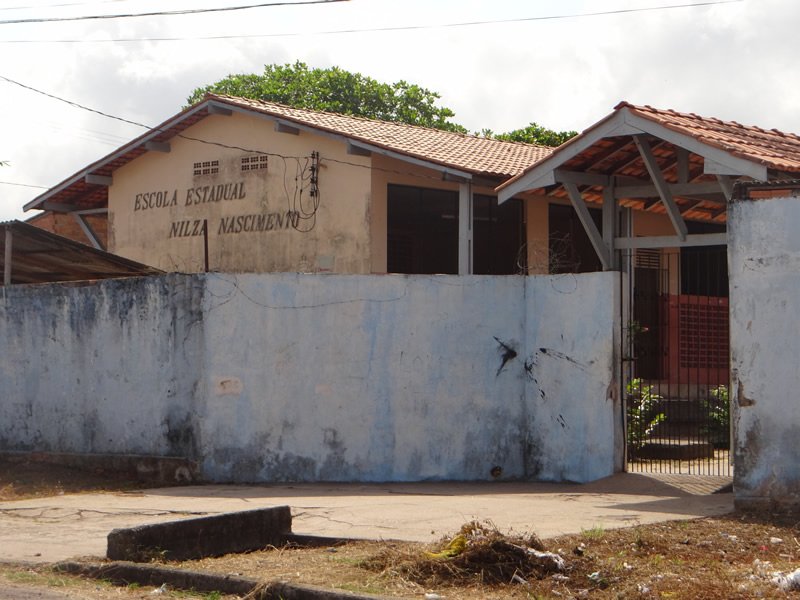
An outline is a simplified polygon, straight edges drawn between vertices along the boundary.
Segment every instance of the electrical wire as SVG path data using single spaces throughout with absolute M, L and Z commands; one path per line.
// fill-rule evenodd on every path
M 0 7 L 0 11 L 33 9 L 54 8 L 89 5 L 94 5 L 112 3 L 128 2 L 132 0 L 90 0 L 92 1 L 72 2 L 44 5 L 28 5 L 4 7 Z
M 50 189 L 46 186 L 44 186 L 29 184 L 13 182 L 4 181 L 0 181 L 0 184 L 5 185 L 19 186 L 24 187 L 44 189 Z
M 279 1 L 227 7 L 205 8 L 186 9 L 171 11 L 156 11 L 141 13 L 135 13 L 100 15 L 88 15 L 73 17 L 61 17 L 39 18 L 16 19 L 0 20 L 0 25 L 60 22 L 69 22 L 91 20 L 103 20 L 160 16 L 173 16 L 236 11 L 268 7 L 324 4 L 346 2 L 350 0 L 298 0 L 289 2 Z
M 746 2 L 746 0 L 713 0 L 704 2 L 603 11 L 518 18 L 435 24 L 330 30 L 311 32 L 294 32 L 267 34 L 242 34 L 202 36 L 130 38 L 93 39 L 19 40 L 0 40 L 0 43 L 120 43 L 145 42 L 202 41 L 240 39 L 279 38 L 322 35 L 336 35 L 362 33 L 427 30 L 434 29 L 453 28 L 541 21 L 570 19 L 678 9 Z M 327 0 L 331 1 L 348 1 L 346 0 Z
M 111 119 L 161 133 L 167 133 L 169 129 L 158 128 L 135 121 L 107 113 L 55 95 L 22 83 L 0 74 L 0 80 L 16 85 L 25 89 L 82 110 L 87 111 Z M 282 159 L 298 160 L 306 157 L 288 156 L 270 152 L 193 137 L 178 132 L 175 137 L 187 140 L 233 150 L 270 156 Z M 441 177 L 430 176 L 408 171 L 397 170 L 365 165 L 353 162 L 329 158 L 325 158 L 324 162 L 331 162 L 349 166 L 400 175 L 406 175 L 422 179 L 441 181 Z

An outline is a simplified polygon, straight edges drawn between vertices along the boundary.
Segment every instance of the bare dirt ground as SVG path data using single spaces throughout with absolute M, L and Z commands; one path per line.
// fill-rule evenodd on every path
M 402 598 L 492 599 L 593 598 L 677 598 L 727 599 L 800 597 L 800 591 L 783 591 L 773 579 L 777 573 L 789 573 L 800 567 L 800 518 L 766 514 L 757 516 L 734 514 L 723 517 L 634 527 L 616 530 L 590 529 L 576 535 L 537 541 L 533 531 L 504 537 L 492 531 L 491 524 L 468 528 L 462 543 L 450 547 L 452 557 L 431 557 L 425 553 L 442 551 L 458 532 L 436 545 L 383 542 L 356 542 L 318 549 L 270 548 L 249 554 L 169 564 L 173 567 L 247 576 L 266 581 L 277 579 Z M 0 462 L 0 499 L 8 500 L 85 491 L 133 489 L 142 484 L 59 467 Z M 58 591 L 67 597 L 106 600 L 113 598 L 176 598 L 181 597 L 224 598 L 216 594 L 194 595 L 173 591 L 153 596 L 154 589 L 136 586 L 114 587 L 105 583 L 57 574 L 47 566 L 36 567 L 0 564 L 0 582 Z M 531 559 L 527 546 L 558 554 L 563 560 L 563 568 L 554 567 L 552 558 L 544 562 Z

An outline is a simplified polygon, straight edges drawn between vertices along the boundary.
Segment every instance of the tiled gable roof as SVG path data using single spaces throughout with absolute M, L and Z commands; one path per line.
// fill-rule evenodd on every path
M 742 125 L 736 122 L 728 122 L 713 118 L 702 117 L 692 113 L 682 113 L 672 110 L 663 110 L 647 106 L 638 106 L 625 102 L 620 102 L 614 110 L 625 108 L 644 118 L 655 122 L 677 132 L 690 136 L 707 145 L 718 148 L 735 156 L 761 164 L 775 170 L 795 173 L 800 171 L 800 136 L 784 133 L 775 129 L 765 130 L 758 127 Z
M 313 128 L 340 135 L 397 153 L 478 175 L 504 179 L 522 172 L 525 168 L 550 154 L 554 148 L 529 144 L 497 140 L 394 122 L 382 121 L 333 113 L 294 108 L 279 104 L 230 96 L 208 94 L 205 98 L 219 101 L 280 118 Z

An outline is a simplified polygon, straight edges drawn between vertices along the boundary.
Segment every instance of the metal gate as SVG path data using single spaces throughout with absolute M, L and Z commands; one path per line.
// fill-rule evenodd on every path
M 629 254 L 628 318 L 622 337 L 622 365 L 626 410 L 627 469 L 633 472 L 655 472 L 729 476 L 732 472 L 729 456 L 730 440 L 729 384 L 730 376 L 727 254 L 724 246 L 673 249 L 637 249 Z

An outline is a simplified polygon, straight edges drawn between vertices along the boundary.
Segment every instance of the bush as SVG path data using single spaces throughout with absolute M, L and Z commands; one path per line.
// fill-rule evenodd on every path
M 634 378 L 626 386 L 628 407 L 627 412 L 627 440 L 629 456 L 633 458 L 642 447 L 658 425 L 666 419 L 665 414 L 659 411 L 659 401 L 663 398 L 653 392 L 653 386 L 647 384 L 640 378 Z
M 709 397 L 702 400 L 702 406 L 709 420 L 703 431 L 715 448 L 721 449 L 725 449 L 729 448 L 730 442 L 730 414 L 729 391 L 727 385 L 720 385 L 709 391 Z

